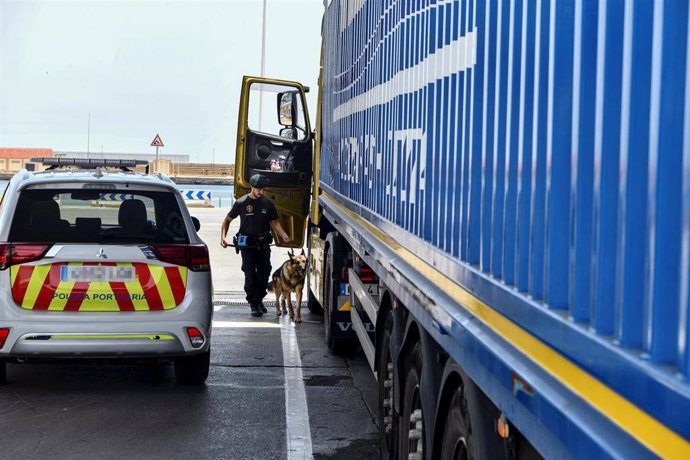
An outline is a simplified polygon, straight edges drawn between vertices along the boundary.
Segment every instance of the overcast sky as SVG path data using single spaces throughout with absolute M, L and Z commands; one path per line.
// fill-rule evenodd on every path
M 0 147 L 40 147 L 63 151 L 86 151 L 88 145 L 90 152 L 156 152 L 149 145 L 158 132 L 166 146 L 160 151 L 171 154 L 188 154 L 195 162 L 211 162 L 214 147 L 216 163 L 234 163 L 238 102 L 242 75 L 260 75 L 262 0 L 182 1 L 62 1 L 0 0 Z M 267 0 L 266 76 L 300 81 L 314 89 L 308 96 L 312 121 L 315 113 L 323 0 Z

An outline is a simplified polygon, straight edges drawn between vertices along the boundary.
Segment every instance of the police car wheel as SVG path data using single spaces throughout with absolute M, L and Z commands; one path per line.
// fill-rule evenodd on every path
M 0 359 L 0 385 L 6 384 L 7 383 L 6 376 L 6 363 L 4 359 Z
M 178 358 L 174 362 L 174 369 L 177 382 L 181 384 L 201 384 L 205 382 L 208 376 L 210 364 L 210 350 L 202 354 Z

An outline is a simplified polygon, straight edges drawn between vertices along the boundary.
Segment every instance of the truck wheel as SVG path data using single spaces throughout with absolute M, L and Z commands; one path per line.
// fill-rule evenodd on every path
M 382 459 L 392 459 L 396 458 L 396 450 L 398 423 L 398 419 L 393 401 L 395 385 L 392 356 L 390 350 L 390 342 L 393 326 L 393 315 L 389 312 L 386 317 L 377 362 L 379 405 L 378 415 L 379 419 L 379 424 L 380 450 Z
M 471 458 L 470 454 L 473 441 L 470 437 L 470 428 L 467 411 L 467 405 L 462 386 L 459 386 L 453 395 L 445 422 L 441 446 L 441 458 L 456 460 Z
M 403 391 L 403 402 L 402 411 L 400 419 L 400 459 L 424 459 L 424 418 L 421 400 L 421 393 L 420 384 L 422 367 L 421 350 L 420 344 L 417 343 L 405 360 L 405 381 Z
M 210 364 L 210 350 L 202 354 L 178 358 L 174 362 L 174 369 L 177 382 L 181 384 L 201 384 L 205 382 L 208 376 Z
M 333 333 L 333 327 L 331 314 L 334 307 L 337 303 L 337 298 L 334 294 L 333 286 L 334 282 L 333 277 L 333 258 L 332 253 L 329 249 L 326 254 L 326 263 L 324 279 L 325 279 L 324 306 L 324 335 L 326 343 L 330 351 L 335 354 L 340 355 L 347 353 L 350 349 L 352 344 L 351 340 L 335 337 Z
M 6 362 L 4 359 L 0 359 L 0 385 L 3 385 L 7 383 L 6 374 Z
M 504 460 L 508 458 L 504 446 L 504 442 L 495 431 L 495 422 L 499 415 L 498 411 L 491 402 L 465 373 L 460 371 L 461 382 L 455 390 L 448 404 L 448 410 L 443 422 L 442 435 L 440 446 L 440 457 L 444 459 L 476 459 L 480 460 L 489 459 Z
M 322 306 L 321 306 L 316 298 L 312 293 L 311 289 L 309 287 L 307 290 L 307 305 L 311 313 L 320 315 L 324 315 L 324 310 Z

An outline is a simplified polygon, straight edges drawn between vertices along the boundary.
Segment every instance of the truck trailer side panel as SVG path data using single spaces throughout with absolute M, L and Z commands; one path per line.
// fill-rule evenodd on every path
M 690 95 L 688 3 L 668 0 L 653 2 L 458 0 L 407 2 L 392 0 L 332 0 L 325 10 L 320 176 L 322 213 L 401 298 L 408 298 L 411 312 L 440 346 L 462 365 L 501 409 L 518 420 L 531 441 L 544 453 L 560 443 L 567 452 L 665 454 L 690 452 L 690 399 L 689 302 L 690 260 Z

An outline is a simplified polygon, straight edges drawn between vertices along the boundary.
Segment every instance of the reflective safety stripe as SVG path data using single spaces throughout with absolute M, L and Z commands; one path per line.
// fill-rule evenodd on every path
M 10 271 L 13 298 L 16 304 L 25 309 L 60 311 L 93 311 L 97 312 L 167 310 L 174 308 L 183 300 L 186 290 L 188 268 L 175 266 L 166 267 L 141 263 L 90 262 L 84 263 L 72 262 L 68 263 L 62 262 L 53 264 L 11 266 Z M 85 266 L 134 267 L 135 278 L 132 282 L 116 281 L 62 281 L 62 267 Z
M 166 340 L 176 340 L 174 336 L 166 334 L 96 334 L 90 335 L 86 334 L 84 335 L 51 335 L 49 339 L 62 340 L 67 340 L 71 339 L 82 340 L 87 340 L 94 339 L 92 340 L 113 339 L 117 340 L 138 339 L 148 339 L 153 341 Z
M 351 309 L 351 302 L 349 298 L 348 298 L 345 303 L 338 308 L 339 311 L 350 311 Z

